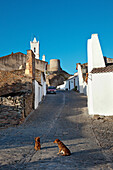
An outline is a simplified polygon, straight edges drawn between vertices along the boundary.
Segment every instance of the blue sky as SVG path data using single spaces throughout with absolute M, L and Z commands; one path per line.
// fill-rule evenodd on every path
M 93 33 L 98 33 L 103 53 L 103 55 L 108 57 L 113 58 L 113 0 L 51 0 L 5 0 L 7 1 L 0 0 L 0 56 L 8 55 L 12 52 L 21 52 L 26 53 L 26 50 L 30 49 L 30 41 L 34 39 L 34 34 L 40 42 L 40 57 L 44 54 L 46 55 L 46 60 L 49 62 L 50 59 L 56 58 L 61 60 L 61 65 L 64 70 L 71 74 L 76 73 L 76 63 L 83 63 L 87 62 L 87 39 L 89 39 Z

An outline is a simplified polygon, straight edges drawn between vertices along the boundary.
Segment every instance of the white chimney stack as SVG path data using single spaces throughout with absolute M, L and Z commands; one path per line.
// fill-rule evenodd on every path
M 43 55 L 42 58 L 43 61 L 45 61 L 45 55 Z
M 88 50 L 87 48 L 88 52 L 88 72 L 92 72 L 90 71 L 94 68 L 105 67 L 105 63 L 101 48 L 100 43 L 98 38 L 98 34 L 92 34 L 91 39 L 88 40 Z

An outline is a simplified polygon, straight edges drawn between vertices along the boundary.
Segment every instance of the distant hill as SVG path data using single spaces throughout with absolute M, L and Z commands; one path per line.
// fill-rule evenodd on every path
M 68 79 L 71 75 L 65 71 L 63 70 L 61 70 L 57 72 L 49 72 L 49 70 L 46 76 L 46 82 L 48 86 L 53 86 L 57 87 L 59 85 L 63 84 L 64 81 Z

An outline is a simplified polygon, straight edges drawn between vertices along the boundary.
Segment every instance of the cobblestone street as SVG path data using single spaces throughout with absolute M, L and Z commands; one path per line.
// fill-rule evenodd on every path
M 68 91 L 64 92 L 57 92 L 57 94 L 48 94 L 38 108 L 28 116 L 24 123 L 19 126 L 15 127 L 10 127 L 6 129 L 0 129 L 0 169 L 5 170 L 17 170 L 23 169 L 32 170 L 78 170 L 87 169 L 91 170 L 93 169 L 98 170 L 102 170 L 113 169 L 113 121 L 111 121 L 100 119 L 93 119 L 88 115 L 87 106 L 87 98 L 83 95 L 73 91 L 69 92 Z M 61 156 L 57 155 L 58 151 L 58 146 L 52 142 L 58 137 L 71 151 L 71 156 Z M 34 149 L 34 138 L 40 135 L 41 143 L 41 150 L 36 152 Z

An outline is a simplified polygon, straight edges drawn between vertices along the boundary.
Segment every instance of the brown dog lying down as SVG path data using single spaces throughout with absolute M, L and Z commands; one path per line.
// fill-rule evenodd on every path
M 57 143 L 59 148 L 59 150 L 58 154 L 61 154 L 63 156 L 67 156 L 71 155 L 71 153 L 69 149 L 62 143 L 64 142 L 62 142 L 58 139 L 57 139 L 53 142 L 56 143 Z
M 41 149 L 40 138 L 41 137 L 35 137 L 35 147 L 34 148 L 36 151 Z

